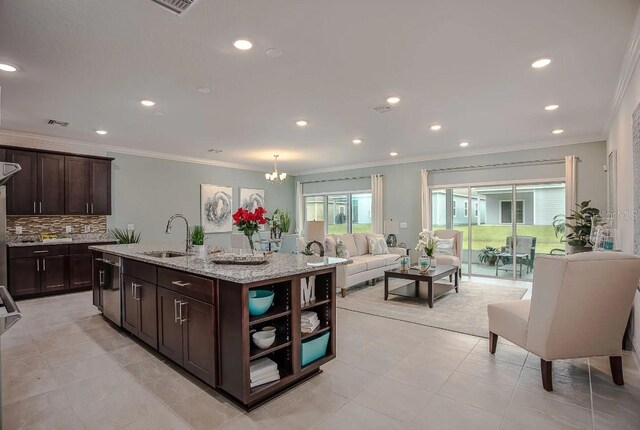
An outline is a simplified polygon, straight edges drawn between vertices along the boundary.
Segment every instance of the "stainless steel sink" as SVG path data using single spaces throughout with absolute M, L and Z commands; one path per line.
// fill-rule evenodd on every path
M 165 258 L 182 257 L 187 255 L 187 254 L 183 252 L 171 251 L 150 251 L 146 252 L 142 252 L 143 255 L 146 255 L 151 257 L 160 258 Z

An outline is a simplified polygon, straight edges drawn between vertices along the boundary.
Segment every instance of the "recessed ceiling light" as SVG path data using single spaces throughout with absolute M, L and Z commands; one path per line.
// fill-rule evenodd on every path
M 253 44 L 248 40 L 243 39 L 239 39 L 234 42 L 234 47 L 240 50 L 248 50 L 252 48 Z
M 439 131 L 442 127 L 442 126 L 438 124 L 433 124 L 435 125 L 431 125 L 430 128 L 433 131 Z
M 548 111 L 553 111 L 559 108 L 559 105 L 555 104 L 553 104 L 545 107 L 544 109 Z
M 357 138 L 355 139 L 354 139 L 351 141 L 355 144 L 360 144 L 362 143 L 362 139 Z
M 106 130 L 98 129 L 100 130 L 96 130 L 96 133 L 100 135 L 106 135 L 107 133 L 107 131 Z
M 203 94 L 207 94 L 211 93 L 211 89 L 207 87 L 201 87 L 197 88 L 197 91 Z
M 540 58 L 542 59 L 535 60 L 531 65 L 531 67 L 538 69 L 543 68 L 547 66 L 551 63 L 551 59 L 547 58 Z
M 0 63 L 0 71 L 11 72 L 16 72 L 20 70 L 19 67 L 16 66 L 11 64 L 5 63 Z
M 400 98 L 396 96 L 388 97 L 386 101 L 390 104 L 397 104 L 400 100 Z
M 296 120 L 296 125 L 298 125 L 300 127 L 304 127 L 308 125 L 308 122 L 305 120 L 298 120 L 297 122 Z
M 147 107 L 151 107 L 155 105 L 156 103 L 150 100 L 141 100 L 140 102 L 143 106 Z
M 562 129 L 555 129 L 551 132 L 554 134 L 561 134 L 565 131 Z
M 390 156 L 395 157 L 399 154 L 396 152 L 390 152 Z
M 466 147 L 469 146 L 469 142 L 465 141 L 463 143 L 462 141 L 459 145 L 462 147 Z
M 276 48 L 271 48 L 266 51 L 266 53 L 267 55 L 273 58 L 278 58 L 282 56 L 282 51 Z

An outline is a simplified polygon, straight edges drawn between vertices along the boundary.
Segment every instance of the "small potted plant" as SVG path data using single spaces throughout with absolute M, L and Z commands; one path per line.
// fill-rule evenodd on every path
M 197 225 L 192 228 L 191 235 L 191 239 L 193 247 L 194 253 L 201 258 L 205 258 L 205 248 L 204 244 L 205 236 L 203 226 Z
M 136 233 L 135 230 L 131 230 L 116 228 L 114 228 L 109 231 L 114 238 L 119 244 L 132 244 L 139 243 L 141 239 L 141 233 Z
M 479 261 L 487 266 L 491 266 L 495 264 L 497 260 L 497 256 L 500 252 L 499 249 L 491 246 L 487 246 L 482 250 L 478 256 Z
M 568 216 L 561 214 L 554 216 L 553 226 L 555 234 L 562 242 L 566 242 L 569 246 L 569 254 L 591 251 L 592 247 L 590 241 L 592 225 L 592 219 L 600 216 L 600 210 L 590 206 L 591 200 L 576 204 L 577 209 L 571 210 L 571 214 Z

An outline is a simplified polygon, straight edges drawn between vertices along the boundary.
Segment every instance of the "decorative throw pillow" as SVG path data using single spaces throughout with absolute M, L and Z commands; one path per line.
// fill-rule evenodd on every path
M 346 246 L 344 242 L 340 239 L 336 239 L 336 253 L 337 257 L 342 258 L 349 258 L 350 256 L 349 252 L 346 248 Z
M 327 235 L 326 237 L 325 235 L 325 254 L 330 257 L 336 257 L 337 255 L 336 246 L 336 242 L 335 237 L 331 235 Z
M 437 242 L 434 254 L 449 255 L 454 255 L 454 238 L 449 239 L 445 239 L 439 238 Z
M 368 237 L 368 241 L 370 254 L 375 255 L 389 254 L 388 248 L 386 242 L 383 238 Z

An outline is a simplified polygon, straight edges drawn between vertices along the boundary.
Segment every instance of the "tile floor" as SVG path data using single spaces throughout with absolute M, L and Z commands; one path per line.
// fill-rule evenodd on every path
M 495 357 L 488 355 L 487 340 L 417 325 L 342 310 L 338 311 L 338 359 L 324 366 L 324 373 L 256 410 L 247 414 L 152 351 L 111 327 L 92 306 L 90 292 L 19 302 L 25 318 L 2 337 L 3 417 L 5 430 L 24 429 L 307 429 L 545 429 L 640 429 L 640 369 L 631 354 L 624 354 L 626 386 L 617 388 L 610 380 L 607 358 L 556 362 L 554 368 L 554 393 L 547 393 L 541 388 L 538 360 L 521 349 L 502 342 Z

